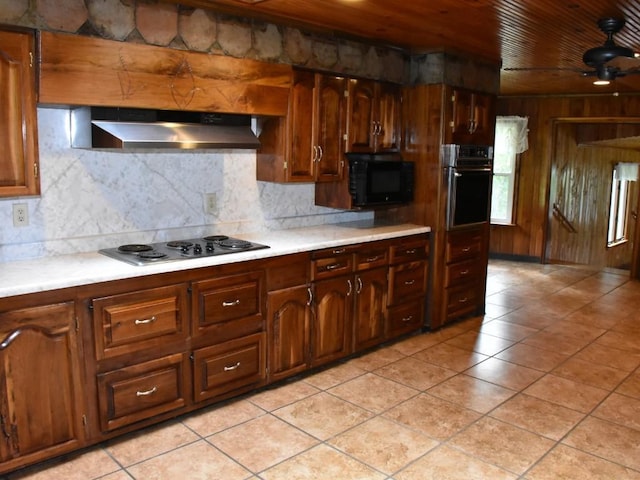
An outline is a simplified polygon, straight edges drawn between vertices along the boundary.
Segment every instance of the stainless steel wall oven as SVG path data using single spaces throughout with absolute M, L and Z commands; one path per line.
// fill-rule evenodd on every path
M 490 203 L 493 172 L 493 147 L 481 145 L 442 145 L 441 156 L 447 190 L 446 229 L 451 230 L 466 226 L 490 222 Z

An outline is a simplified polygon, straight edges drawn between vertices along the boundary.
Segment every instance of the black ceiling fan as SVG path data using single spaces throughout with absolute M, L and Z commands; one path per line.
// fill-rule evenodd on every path
M 583 56 L 583 62 L 593 70 L 586 70 L 575 67 L 554 67 L 504 68 L 505 71 L 572 71 L 578 73 L 586 77 L 596 77 L 599 82 L 604 84 L 623 76 L 640 73 L 640 64 L 636 67 L 623 69 L 616 65 L 608 63 L 617 58 L 634 58 L 638 56 L 632 49 L 617 45 L 614 40 L 614 35 L 620 31 L 625 25 L 625 20 L 608 17 L 597 20 L 597 24 L 601 31 L 607 35 L 607 38 L 602 46 L 595 47 L 586 51 Z
M 612 37 L 621 30 L 625 24 L 625 20 L 613 18 L 603 18 L 598 20 L 597 24 L 601 31 L 607 35 L 607 38 L 602 46 L 592 48 L 586 51 L 583 56 L 583 62 L 594 70 L 582 72 L 582 76 L 594 76 L 603 81 L 610 81 L 628 74 L 640 73 L 640 69 L 636 68 L 625 70 L 613 65 L 607 65 L 607 63 L 614 59 L 619 57 L 632 58 L 636 57 L 635 52 L 629 48 L 617 45 Z

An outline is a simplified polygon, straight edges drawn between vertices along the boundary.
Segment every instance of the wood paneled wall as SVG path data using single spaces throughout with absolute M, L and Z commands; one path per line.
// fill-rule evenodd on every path
M 517 115 L 529 117 L 529 149 L 521 155 L 519 175 L 519 190 L 516 202 L 516 226 L 491 226 L 490 248 L 492 254 L 543 259 L 546 238 L 549 206 L 548 202 L 551 173 L 551 162 L 553 151 L 553 125 L 555 119 L 592 117 L 601 118 L 640 117 L 640 95 L 601 96 L 541 97 L 503 97 L 498 100 L 497 115 Z

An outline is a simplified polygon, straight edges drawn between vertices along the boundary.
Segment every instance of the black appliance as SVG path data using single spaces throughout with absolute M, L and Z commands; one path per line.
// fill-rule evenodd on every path
M 466 226 L 490 222 L 490 203 L 493 174 L 493 147 L 482 145 L 443 145 L 441 149 L 441 155 L 447 191 L 446 229 L 451 230 Z
M 136 266 L 141 266 L 167 262 L 223 255 L 247 251 L 269 248 L 268 246 L 222 235 L 214 235 L 201 238 L 146 244 L 128 244 L 113 248 L 99 250 L 99 253 Z
M 407 203 L 413 201 L 414 181 L 414 163 L 403 161 L 400 155 L 396 153 L 347 153 L 346 156 L 349 162 L 349 192 L 352 198 L 352 204 L 356 207 L 371 207 Z

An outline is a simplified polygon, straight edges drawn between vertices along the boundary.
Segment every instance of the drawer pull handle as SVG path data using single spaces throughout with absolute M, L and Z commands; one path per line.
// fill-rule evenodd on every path
M 467 268 L 466 270 L 460 271 L 460 276 L 465 276 L 469 274 L 469 270 Z
M 331 252 L 334 254 L 340 254 L 345 253 L 346 249 L 342 248 L 340 249 L 336 249 Z
M 458 300 L 459 303 L 462 304 L 468 302 L 468 298 L 466 297 L 463 298 Z
M 416 253 L 416 249 L 408 249 L 404 252 L 407 253 L 405 254 L 412 255 Z
M 343 264 L 339 263 L 336 263 L 328 265 L 324 268 L 326 268 L 326 270 L 333 270 L 339 268 L 343 266 Z
M 415 284 L 415 280 L 408 280 L 403 283 L 406 285 L 411 285 Z
M 241 363 L 239 361 L 233 365 L 228 366 L 224 366 L 223 369 L 226 373 L 226 371 L 231 371 L 235 370 L 240 367 Z
M 410 316 L 404 317 L 402 318 L 402 322 L 409 322 L 413 320 L 413 316 L 412 315 L 408 315 Z
M 154 322 L 157 320 L 156 316 L 152 316 L 152 317 L 144 319 L 136 319 L 134 322 L 135 325 L 140 325 L 149 324 Z
M 157 386 L 154 386 L 154 387 L 148 390 L 144 391 L 137 391 L 136 394 L 137 397 L 148 396 L 154 394 L 157 390 Z
M 373 262 L 378 260 L 382 257 L 379 255 L 375 255 L 377 256 L 369 257 L 366 260 L 366 262 Z
M 240 299 L 237 299 L 233 301 L 223 301 L 222 304 L 223 307 L 227 307 L 236 306 L 240 304 Z
M 464 247 L 460 250 L 462 250 L 462 252 L 466 253 L 470 251 L 471 249 L 471 247 Z

